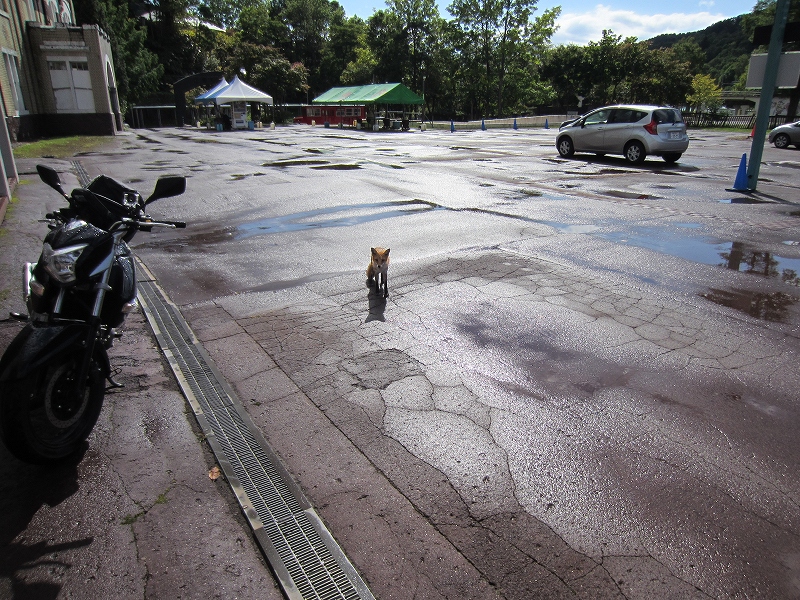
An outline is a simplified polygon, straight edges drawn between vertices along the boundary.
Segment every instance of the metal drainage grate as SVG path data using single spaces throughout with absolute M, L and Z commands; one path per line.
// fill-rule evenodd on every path
M 91 179 L 88 174 L 81 162 L 76 160 L 77 161 L 72 161 L 73 168 L 75 169 L 79 182 L 79 184 L 83 187 L 87 186 L 91 181 Z
M 139 281 L 139 298 L 143 309 L 170 364 L 245 514 L 287 597 L 291 599 L 348 600 L 374 600 L 373 596 L 307 500 L 273 453 L 229 387 L 200 346 L 177 308 L 169 302 L 154 281 Z

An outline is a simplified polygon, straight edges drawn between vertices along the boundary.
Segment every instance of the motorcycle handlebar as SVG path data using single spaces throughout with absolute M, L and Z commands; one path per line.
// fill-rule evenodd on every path
M 176 221 L 162 221 L 158 223 L 160 223 L 172 226 L 175 228 L 181 229 L 186 228 L 186 222 Z
M 186 227 L 186 223 L 178 221 L 138 221 L 136 223 L 138 228 L 146 230 L 152 227 L 184 228 Z
M 149 231 L 154 227 L 181 228 L 181 229 L 186 227 L 186 223 L 178 221 L 153 221 L 147 220 L 141 221 L 128 218 L 124 218 L 112 226 L 108 231 L 114 231 L 122 227 L 133 228 L 144 231 Z

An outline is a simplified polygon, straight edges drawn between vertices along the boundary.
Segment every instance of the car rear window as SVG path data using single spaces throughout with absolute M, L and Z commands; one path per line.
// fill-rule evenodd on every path
M 682 116 L 680 110 L 676 109 L 659 109 L 654 111 L 653 118 L 657 123 L 679 123 L 683 122 Z
M 637 122 L 645 117 L 648 114 L 644 111 L 638 111 L 634 110 L 633 112 L 632 110 L 631 121 L 629 122 Z

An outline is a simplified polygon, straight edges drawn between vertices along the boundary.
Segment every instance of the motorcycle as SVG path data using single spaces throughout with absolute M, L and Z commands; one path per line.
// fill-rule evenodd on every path
M 155 221 L 145 213 L 146 206 L 159 199 L 183 194 L 186 186 L 185 177 L 161 177 L 147 200 L 136 191 L 106 176 L 99 176 L 85 187 L 74 189 L 69 195 L 64 192 L 58 173 L 50 167 L 37 165 L 41 180 L 62 195 L 69 206 L 47 214 L 50 230 L 44 240 L 41 254 L 37 262 L 25 264 L 23 287 L 28 315 L 12 313 L 11 317 L 28 322 L 10 344 L 0 360 L 0 439 L 13 455 L 30 464 L 62 463 L 76 456 L 93 429 L 100 414 L 108 382 L 111 387 L 122 387 L 113 378 L 107 351 L 122 334 L 119 329 L 125 318 L 138 304 L 135 263 L 128 243 L 138 231 L 148 232 L 157 227 L 184 228 L 186 223 L 174 221 Z

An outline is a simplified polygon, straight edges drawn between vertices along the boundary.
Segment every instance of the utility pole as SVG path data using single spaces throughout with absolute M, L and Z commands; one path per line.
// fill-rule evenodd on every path
M 771 34 L 767 59 L 751 148 L 750 162 L 747 173 L 747 188 L 752 191 L 756 190 L 770 114 L 777 78 L 785 29 L 788 18 L 789 6 L 789 0 L 777 0 L 775 19 Z

